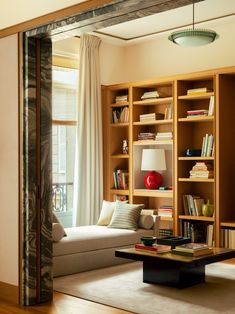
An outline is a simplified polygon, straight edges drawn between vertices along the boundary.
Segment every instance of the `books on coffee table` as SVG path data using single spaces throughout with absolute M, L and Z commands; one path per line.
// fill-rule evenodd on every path
M 207 244 L 203 243 L 188 243 L 186 244 L 180 245 L 175 247 L 172 251 L 173 254 L 176 254 L 190 256 L 199 256 L 209 254 L 213 252 L 213 251 Z
M 154 244 L 151 246 L 143 245 L 145 244 L 141 243 L 139 244 L 135 244 L 135 250 L 146 253 L 149 253 L 154 254 L 159 253 L 170 252 L 171 250 L 171 246 L 167 245 L 164 245 Z

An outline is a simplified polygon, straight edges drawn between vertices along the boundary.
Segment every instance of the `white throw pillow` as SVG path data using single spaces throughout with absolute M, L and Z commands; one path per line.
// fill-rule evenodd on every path
M 106 227 L 113 228 L 128 229 L 133 230 L 137 230 L 138 226 L 138 223 L 140 215 L 141 210 L 144 208 L 144 204 L 127 204 L 119 202 L 117 202 L 110 224 Z
M 140 215 L 139 221 L 138 224 L 139 228 L 146 229 L 151 229 L 153 227 L 154 221 L 153 216 L 149 215 Z
M 97 225 L 103 226 L 107 226 L 110 222 L 112 218 L 113 213 L 116 206 L 116 202 L 111 202 L 103 200 L 101 212 L 98 220 Z
M 64 236 L 64 229 L 62 225 L 63 224 L 57 223 L 53 223 L 52 226 L 52 232 L 53 242 L 57 242 L 61 240 Z

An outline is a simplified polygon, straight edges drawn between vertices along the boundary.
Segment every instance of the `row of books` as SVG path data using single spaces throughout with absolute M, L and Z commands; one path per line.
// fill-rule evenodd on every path
M 162 113 L 150 113 L 146 114 L 141 114 L 139 117 L 140 121 L 147 121 L 156 120 L 160 120 L 164 119 L 165 115 Z
M 128 179 L 129 175 L 128 171 L 119 169 L 117 169 L 113 172 L 114 184 L 115 189 L 124 189 L 124 190 L 128 188 Z
M 149 99 L 158 98 L 160 97 L 158 92 L 159 91 L 155 90 L 153 91 L 143 92 L 145 93 L 141 96 L 141 100 Z
M 203 138 L 202 145 L 201 156 L 203 157 L 207 157 L 214 156 L 214 138 L 213 134 L 206 134 Z
M 194 222 L 184 220 L 182 223 L 182 228 L 183 232 L 182 233 L 184 237 L 188 237 L 192 239 L 190 240 L 193 242 L 202 242 L 202 243 L 206 242 L 206 233 L 205 226 L 202 222 L 198 222 L 192 221 Z
M 165 109 L 164 119 L 169 120 L 167 119 L 172 119 L 173 115 L 172 108 L 173 105 L 171 103 L 168 107 L 167 105 Z
M 171 229 L 163 228 L 159 228 L 159 237 L 168 236 L 172 236 L 173 234 L 173 230 Z
M 185 215 L 196 216 L 201 216 L 202 214 L 202 207 L 205 203 L 204 199 L 199 196 L 195 195 L 187 194 L 185 194 L 182 196 L 183 200 L 183 205 L 184 213 Z
M 116 103 L 127 102 L 128 100 L 128 95 L 118 95 L 115 97 L 115 101 Z
M 171 205 L 161 205 L 158 209 L 158 216 L 163 217 L 173 217 L 173 206 Z
M 113 108 L 112 111 L 112 123 L 125 123 L 129 121 L 129 108 L 128 106 L 124 106 L 124 107 L 117 108 Z
M 226 248 L 235 249 L 235 230 L 233 229 L 222 229 L 221 232 L 221 240 L 222 246 Z
M 196 163 L 192 168 L 189 173 L 190 173 L 190 178 L 213 178 L 214 176 L 213 166 L 209 163 L 203 162 L 196 162 Z

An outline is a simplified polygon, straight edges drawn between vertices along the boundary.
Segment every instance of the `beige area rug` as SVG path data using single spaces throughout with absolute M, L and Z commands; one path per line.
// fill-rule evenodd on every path
M 142 263 L 138 262 L 130 263 L 68 276 L 60 277 L 54 279 L 54 290 L 89 300 L 140 314 L 196 314 L 235 313 L 235 266 L 223 263 L 217 263 L 206 266 L 206 283 L 196 285 L 192 287 L 180 290 L 176 288 L 150 284 L 146 284 L 142 282 Z

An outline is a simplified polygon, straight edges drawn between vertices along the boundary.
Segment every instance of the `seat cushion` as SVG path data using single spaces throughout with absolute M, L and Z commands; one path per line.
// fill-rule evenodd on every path
M 105 226 L 100 226 L 94 225 L 92 226 L 86 226 L 69 228 L 65 228 L 66 233 L 68 237 L 63 237 L 59 242 L 53 243 L 53 256 L 57 256 L 82 252 L 92 251 L 101 249 L 131 245 L 140 242 L 141 236 L 146 235 L 153 235 L 153 230 L 138 229 L 137 231 L 130 230 L 124 229 L 108 228 Z

